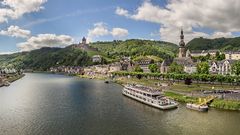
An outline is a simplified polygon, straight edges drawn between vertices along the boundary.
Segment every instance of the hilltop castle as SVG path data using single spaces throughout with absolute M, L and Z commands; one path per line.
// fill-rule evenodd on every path
M 88 50 L 94 51 L 98 51 L 98 49 L 96 48 L 94 48 L 88 45 L 90 44 L 87 43 L 87 39 L 84 37 L 83 37 L 81 42 L 79 42 L 79 44 L 74 45 L 74 47 L 79 48 L 80 48 L 85 51 L 90 51 Z

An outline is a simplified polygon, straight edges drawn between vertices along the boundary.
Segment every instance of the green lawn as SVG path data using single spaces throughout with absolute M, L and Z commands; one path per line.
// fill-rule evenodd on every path
M 189 86 L 182 83 L 174 83 L 170 88 L 171 90 L 178 91 L 189 92 L 199 90 L 240 90 L 240 86 L 223 85 L 213 84 L 195 84 L 189 85 Z
M 173 83 L 171 84 L 173 85 L 170 85 L 169 89 L 174 91 L 185 92 L 190 92 L 200 90 L 240 90 L 240 86 L 223 85 L 213 84 L 198 84 L 186 85 L 182 82 L 177 83 L 177 82 Z M 144 78 L 140 79 L 134 78 L 126 79 L 128 78 L 119 78 L 117 81 L 120 83 L 126 84 L 127 83 L 133 83 L 140 84 L 152 87 L 159 87 L 155 84 L 160 83 L 170 83 L 170 81 L 164 80 L 166 81 L 158 80 L 152 80 Z M 211 88 L 215 87 L 214 88 L 214 89 Z

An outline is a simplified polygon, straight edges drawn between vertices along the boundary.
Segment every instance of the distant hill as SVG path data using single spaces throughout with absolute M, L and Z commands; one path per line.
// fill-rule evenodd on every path
M 217 49 L 225 51 L 226 50 L 231 50 L 233 51 L 240 50 L 240 37 L 235 37 L 237 38 L 222 38 L 212 39 L 200 38 L 196 38 L 192 40 L 187 44 L 187 48 L 189 48 L 191 50 L 208 50 Z
M 86 52 L 84 52 L 80 49 L 70 47 L 62 48 L 51 48 L 45 47 L 40 49 L 31 51 L 31 52 L 18 53 L 9 55 L 1 55 L 0 58 L 0 67 L 11 67 L 27 69 L 42 70 L 46 70 L 53 66 L 59 65 L 72 66 L 80 66 L 89 65 L 91 62 L 91 57 L 88 56 Z
M 174 44 L 165 42 L 158 41 L 142 40 L 128 40 L 126 41 L 99 42 L 92 43 L 89 45 L 97 49 L 99 51 L 92 50 L 84 51 L 77 47 L 74 47 L 74 45 L 71 45 L 65 48 L 52 48 L 46 47 L 28 52 L 17 53 L 8 55 L 0 55 L 0 67 L 12 67 L 24 69 L 42 70 L 46 70 L 53 66 L 58 66 L 62 65 L 69 66 L 85 66 L 92 65 L 91 57 L 94 55 L 100 55 L 109 63 L 119 60 L 121 56 L 130 56 L 134 58 L 141 56 L 150 56 L 155 59 L 163 59 L 171 57 L 174 57 L 178 47 Z
M 178 46 L 172 43 L 159 41 L 143 40 L 136 39 L 133 39 L 124 41 L 102 42 L 95 42 L 90 45 L 96 48 L 101 52 L 103 52 L 109 57 L 114 59 L 120 56 L 130 56 L 134 58 L 142 55 L 145 56 L 147 55 L 156 56 L 160 58 L 165 59 L 170 57 L 174 57 L 178 49 Z

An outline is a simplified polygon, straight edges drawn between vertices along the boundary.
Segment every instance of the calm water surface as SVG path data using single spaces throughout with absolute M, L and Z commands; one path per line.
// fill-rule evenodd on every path
M 162 111 L 142 104 L 121 95 L 121 91 L 122 87 L 116 84 L 106 84 L 102 81 L 90 80 L 64 76 L 60 75 L 42 74 L 28 74 L 23 78 L 15 82 L 9 87 L 0 88 L 0 135 L 74 135 L 80 134 L 83 135 L 208 135 L 240 135 L 240 112 L 231 112 L 227 111 L 211 110 L 207 113 L 201 113 L 185 109 L 183 105 L 177 109 L 169 111 Z

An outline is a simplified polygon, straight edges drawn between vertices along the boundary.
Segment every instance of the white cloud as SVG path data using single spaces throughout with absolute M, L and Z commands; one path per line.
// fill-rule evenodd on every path
M 73 38 L 67 35 L 63 35 L 47 34 L 40 34 L 36 36 L 34 36 L 30 38 L 25 42 L 17 44 L 21 51 L 28 51 L 41 48 L 44 47 L 64 47 L 73 43 Z
M 96 37 L 105 36 L 109 34 L 109 31 L 105 23 L 101 22 L 94 24 L 94 28 L 89 30 L 88 31 L 88 37 L 91 38 Z
M 32 33 L 28 30 L 25 30 L 18 27 L 19 26 L 13 26 L 13 25 L 9 27 L 8 28 L 6 31 L 2 30 L 0 31 L 0 35 L 10 36 L 13 37 L 28 38 L 31 34 Z
M 9 18 L 10 19 L 17 19 L 23 16 L 24 14 L 33 12 L 37 12 L 42 9 L 43 9 L 43 7 L 42 5 L 48 1 L 46 0 L 2 0 L 0 3 L 0 23 L 7 22 Z
M 186 40 L 188 41 L 195 37 L 202 36 L 206 36 L 215 37 L 224 36 L 231 37 L 233 32 L 240 31 L 240 24 L 239 26 L 240 18 L 239 10 L 240 8 L 240 0 L 169 0 L 167 5 L 165 7 L 161 7 L 157 5 L 152 4 L 150 0 L 145 0 L 142 5 L 139 6 L 134 13 L 130 13 L 126 10 L 119 7 L 116 10 L 116 14 L 120 15 L 136 20 L 149 21 L 147 22 L 157 23 L 161 25 L 160 31 L 160 35 L 162 40 L 170 41 L 176 43 L 180 40 L 175 36 L 179 35 L 180 28 L 182 27 L 186 33 Z M 209 35 L 203 32 L 199 32 L 193 29 L 196 28 L 209 28 L 214 31 L 213 35 Z
M 91 42 L 94 38 L 102 37 L 103 36 L 108 36 L 110 35 L 114 37 L 115 38 L 122 38 L 128 35 L 128 30 L 123 28 L 112 28 L 112 30 L 108 30 L 110 29 L 108 28 L 106 23 L 100 22 L 94 24 L 94 28 L 93 29 L 89 29 L 88 31 L 88 35 L 87 40 Z
M 0 52 L 0 55 L 7 55 L 16 53 L 18 52 Z
M 213 38 L 219 38 L 223 37 L 230 38 L 234 37 L 231 32 L 225 32 L 227 33 L 221 32 L 214 32 L 211 36 L 211 38 L 215 39 Z
M 122 8 L 118 7 L 117 8 L 115 12 L 117 15 L 125 16 L 129 16 L 129 15 L 128 11 Z
M 111 33 L 113 37 L 119 38 L 126 37 L 129 33 L 127 29 L 119 28 L 113 28 L 112 32 Z

